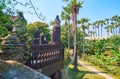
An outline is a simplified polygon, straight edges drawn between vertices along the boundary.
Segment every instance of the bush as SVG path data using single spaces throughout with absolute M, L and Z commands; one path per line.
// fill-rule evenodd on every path
M 100 59 L 95 57 L 95 55 L 90 55 L 92 56 L 88 55 L 87 57 L 87 55 L 83 57 L 83 60 L 85 60 L 94 64 L 105 69 L 105 70 L 110 71 L 108 72 L 116 75 L 120 75 L 120 70 L 119 66 L 115 66 L 110 63 L 103 61 Z

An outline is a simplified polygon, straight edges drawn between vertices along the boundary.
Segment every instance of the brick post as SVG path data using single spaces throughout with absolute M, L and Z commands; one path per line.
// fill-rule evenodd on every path
M 61 35 L 60 36 L 61 30 L 61 28 L 59 16 L 56 16 L 56 19 L 54 21 L 53 31 L 51 40 L 53 45 L 55 43 L 60 43 L 60 39 Z
M 39 45 L 40 43 L 40 33 L 38 29 L 39 28 L 35 29 L 34 35 L 34 39 L 33 44 L 35 45 Z

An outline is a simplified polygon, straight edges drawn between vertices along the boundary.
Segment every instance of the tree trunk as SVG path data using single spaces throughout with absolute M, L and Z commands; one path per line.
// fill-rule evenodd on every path
M 92 35 L 94 38 L 95 34 L 95 33 L 94 29 L 95 30 L 93 25 L 93 30 L 94 34 Z
M 101 37 L 102 35 L 102 31 L 103 25 L 101 25 Z
M 77 70 L 77 36 L 76 38 L 77 34 L 77 19 L 76 14 L 78 13 L 74 12 L 73 11 L 74 21 L 73 19 L 73 23 L 74 27 L 73 25 L 74 29 L 74 70 Z
M 115 28 L 113 28 L 113 35 L 115 35 Z
M 109 36 L 109 28 L 107 31 L 107 36 Z
M 99 32 L 99 26 L 98 29 L 98 37 L 100 35 Z
M 110 36 L 110 28 L 108 28 L 108 36 Z
M 117 26 L 115 27 L 116 29 L 116 36 L 117 34 Z
M 95 34 L 97 37 L 96 25 L 95 27 Z
M 119 35 L 120 33 L 120 25 L 119 27 Z
M 84 41 L 85 33 L 85 29 L 84 25 L 82 25 L 83 29 L 82 27 L 83 33 L 83 55 L 85 55 L 85 48 Z
M 89 34 L 89 28 L 87 29 L 88 31 L 88 36 Z
M 69 59 L 69 55 L 70 51 L 69 53 L 70 47 L 70 20 L 68 20 L 68 57 Z

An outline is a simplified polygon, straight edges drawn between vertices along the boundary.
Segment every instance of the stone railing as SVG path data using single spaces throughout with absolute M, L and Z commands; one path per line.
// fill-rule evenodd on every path
M 50 76 L 61 69 L 63 66 L 63 62 L 64 54 L 63 50 L 64 52 L 63 46 L 60 44 L 50 45 L 52 44 L 47 44 L 43 45 L 31 45 L 30 54 L 31 55 L 28 62 L 27 61 L 28 66 L 32 67 L 34 69 L 40 70 L 46 75 Z
M 8 41 L 8 39 L 6 39 L 6 41 L 3 46 L 4 51 L 0 53 L 1 54 L 4 56 L 0 56 L 1 59 L 5 58 L 7 54 L 7 59 L 3 59 L 6 60 L 11 59 L 13 60 L 24 61 L 26 65 L 34 69 L 39 70 L 44 74 L 51 77 L 53 79 L 61 79 L 57 76 L 56 78 L 56 73 L 58 73 L 63 66 L 64 54 L 64 47 L 62 43 L 61 44 L 60 36 L 61 36 L 60 34 L 61 30 L 59 17 L 57 16 L 54 22 L 53 31 L 51 38 L 51 42 L 49 43 L 45 40 L 44 39 L 45 36 L 44 35 L 40 36 L 40 34 L 39 29 L 36 29 L 34 33 L 34 39 L 32 43 L 31 44 L 29 49 L 27 48 L 26 47 L 24 44 L 20 44 L 15 38 L 13 38 L 11 39 L 11 37 L 16 36 L 16 34 L 13 30 L 13 35 L 9 36 L 9 39 Z M 21 58 L 19 59 L 15 59 L 21 57 L 23 58 L 21 60 Z M 11 42 L 13 43 L 9 43 L 9 40 L 10 40 L 11 40 Z M 29 52 L 29 57 L 28 55 L 27 53 L 26 55 L 26 50 L 28 54 Z M 15 42 L 16 40 L 18 43 Z M 17 51 L 18 50 L 20 51 Z M 11 57 L 8 57 L 9 56 Z M 14 41 L 13 40 L 14 39 Z
M 26 65 L 34 69 L 39 70 L 44 74 L 48 76 L 51 76 L 52 79 L 56 78 L 54 79 L 60 79 L 57 77 L 55 78 L 55 74 L 58 73 L 63 66 L 64 54 L 64 47 L 62 43 L 61 44 L 60 35 L 61 37 L 60 32 L 61 32 L 60 27 L 61 29 L 60 25 L 60 21 L 58 16 L 57 16 L 54 22 L 55 22 L 54 24 L 53 31 L 51 39 L 51 42 L 49 44 L 45 42 L 44 37 L 45 37 L 44 35 L 40 36 L 40 34 L 38 33 L 40 33 L 38 29 L 35 30 L 34 35 L 34 39 L 31 45 L 31 48 L 29 50 L 30 56 L 27 62 L 26 61 Z

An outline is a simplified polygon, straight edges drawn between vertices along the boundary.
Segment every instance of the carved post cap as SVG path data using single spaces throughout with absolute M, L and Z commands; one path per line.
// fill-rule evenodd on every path
M 57 15 L 54 21 L 54 27 L 60 27 L 60 22 L 61 22 L 58 15 Z
M 34 32 L 34 38 L 40 38 L 40 32 L 38 28 L 36 28 Z
M 40 39 L 40 32 L 38 28 L 36 28 L 34 32 L 34 39 L 33 44 L 38 45 L 39 45 Z
M 60 33 L 61 35 L 60 31 L 61 32 L 60 28 L 61 30 L 60 20 L 58 15 L 57 15 L 54 21 L 53 31 L 52 36 L 51 40 L 52 38 L 52 43 L 59 43 L 60 41 L 60 35 L 61 37 Z

